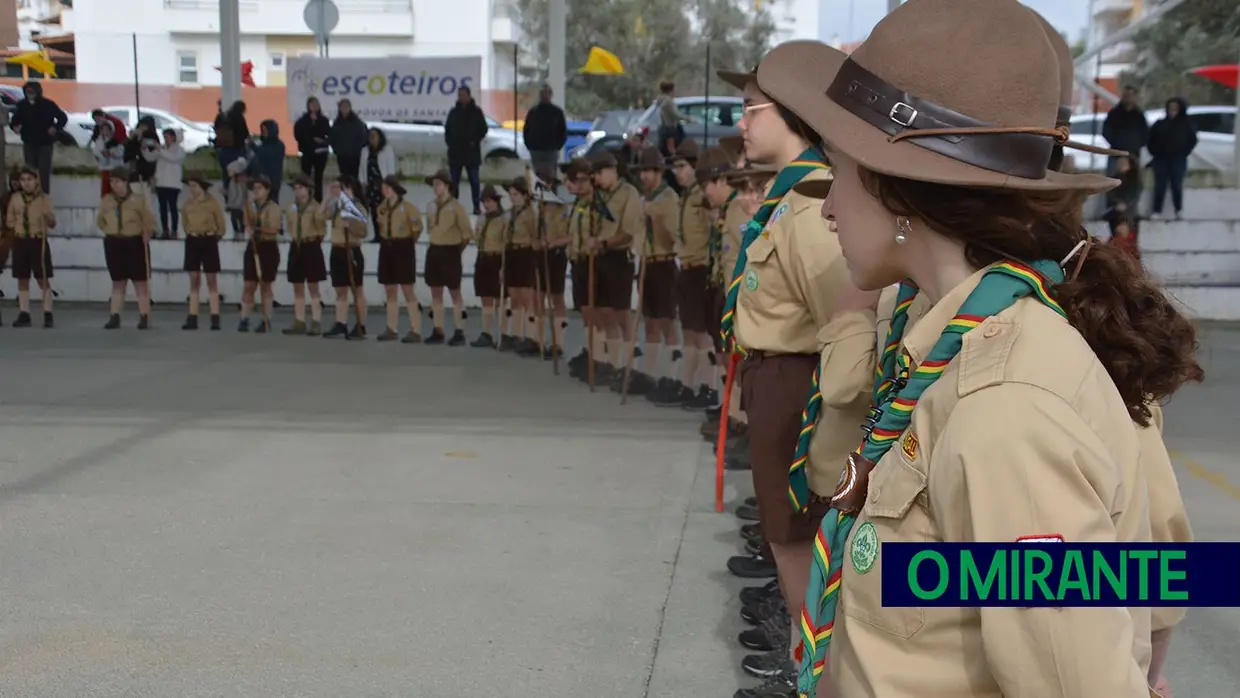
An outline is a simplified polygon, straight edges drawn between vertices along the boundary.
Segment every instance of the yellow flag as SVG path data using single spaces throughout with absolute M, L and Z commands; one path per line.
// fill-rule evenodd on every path
M 624 68 L 619 58 L 610 52 L 596 46 L 591 48 L 586 64 L 579 71 L 580 73 L 600 75 L 619 75 L 624 74 Z
M 56 77 L 56 70 L 55 65 L 51 60 L 45 50 L 33 51 L 7 58 L 6 62 L 23 65 L 44 75 L 50 77 Z

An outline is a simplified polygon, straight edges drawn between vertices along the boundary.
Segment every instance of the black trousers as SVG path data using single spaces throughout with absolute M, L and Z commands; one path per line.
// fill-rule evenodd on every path
M 324 173 L 328 158 L 328 153 L 317 153 L 303 154 L 301 157 L 301 172 L 313 180 L 314 186 L 313 195 L 316 200 L 321 202 L 323 197 L 323 187 Z
M 342 175 L 348 175 L 356 179 L 359 177 L 361 158 L 361 153 L 349 155 L 337 153 L 337 157 L 338 169 Z
M 176 235 L 179 228 L 179 213 L 177 205 L 181 190 L 177 188 L 165 187 L 156 187 L 156 194 L 160 213 L 161 231 Z

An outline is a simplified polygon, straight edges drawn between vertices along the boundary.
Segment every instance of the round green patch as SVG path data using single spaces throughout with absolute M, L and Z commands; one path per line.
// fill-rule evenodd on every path
M 854 570 L 860 574 L 865 574 L 872 568 L 878 556 L 879 550 L 879 543 L 876 531 L 872 523 L 868 521 L 861 525 L 851 539 L 851 551 L 850 555 Z
M 746 272 L 745 279 L 746 289 L 751 292 L 755 291 L 759 285 L 758 276 L 754 270 L 752 268 Z

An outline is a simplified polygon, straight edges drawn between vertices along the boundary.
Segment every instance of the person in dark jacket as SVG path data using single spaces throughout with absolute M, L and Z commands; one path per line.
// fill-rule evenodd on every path
M 22 138 L 24 163 L 39 172 L 43 193 L 50 193 L 50 184 L 54 143 L 67 122 L 67 116 L 54 101 L 43 96 L 41 83 L 30 81 L 22 87 L 26 98 L 16 106 L 10 117 L 10 128 Z
M 220 112 L 214 121 L 215 141 L 219 163 L 222 172 L 228 172 L 228 165 L 244 155 L 250 135 L 248 125 L 245 118 L 246 106 L 243 101 L 238 100 L 225 111 Z M 224 188 L 227 193 L 230 184 L 229 178 L 225 177 L 224 182 Z
M 162 144 L 155 120 L 148 115 L 141 118 L 130 133 L 123 150 L 123 162 L 129 168 L 131 191 L 145 198 L 152 190 L 157 164 L 156 160 L 145 157 L 144 153 L 154 153 L 160 149 Z
M 560 107 L 552 103 L 553 92 L 549 86 L 543 85 L 539 94 L 539 103 L 529 109 L 525 118 L 523 132 L 524 142 L 530 153 L 531 163 L 535 169 L 549 167 L 553 169 L 558 164 L 561 152 L 567 139 L 567 128 L 565 114 Z
M 1149 127 L 1140 105 L 1139 92 L 1135 87 L 1127 86 L 1123 90 L 1120 102 L 1109 111 L 1103 123 L 1102 134 L 1112 148 L 1129 152 L 1140 159 L 1141 151 L 1146 145 L 1149 135 Z M 1114 174 L 1119 161 L 1117 157 L 1109 157 L 1107 174 Z
M 368 143 L 368 130 L 366 124 L 353 110 L 350 100 L 342 98 L 337 105 L 337 116 L 331 128 L 329 139 L 331 148 L 335 152 L 339 173 L 358 180 L 362 154 Z
M 306 103 L 306 111 L 294 125 L 294 138 L 301 154 L 301 172 L 312 179 L 314 185 L 313 196 L 316 201 L 322 201 L 324 171 L 327 162 L 331 129 L 328 119 L 322 112 L 319 100 L 315 97 L 310 97 Z
M 1167 191 L 1169 187 L 1176 219 L 1181 217 L 1183 202 L 1183 184 L 1187 169 L 1188 158 L 1197 145 L 1198 139 L 1196 131 L 1187 114 L 1188 105 L 1184 99 L 1176 97 L 1167 101 L 1165 109 L 1166 116 L 1155 123 L 1150 132 L 1148 148 L 1151 155 L 1155 181 L 1152 218 L 1161 215 Z
M 263 176 L 268 180 L 270 185 L 268 195 L 269 200 L 277 203 L 282 181 L 286 152 L 285 144 L 279 139 L 279 125 L 275 120 L 267 119 L 260 124 L 260 136 L 254 140 L 254 156 L 252 164 L 252 170 L 256 179 Z
M 479 169 L 481 164 L 481 143 L 488 130 L 487 120 L 483 112 L 473 99 L 470 88 L 463 86 L 458 89 L 458 101 L 450 111 L 445 122 L 445 141 L 447 145 L 450 175 L 452 180 L 453 195 L 459 198 L 459 185 L 462 167 L 465 169 L 470 181 L 473 210 L 474 215 L 481 214 Z

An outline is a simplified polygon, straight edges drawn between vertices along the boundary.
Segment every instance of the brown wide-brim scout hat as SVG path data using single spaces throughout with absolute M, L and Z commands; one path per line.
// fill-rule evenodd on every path
M 743 137 L 739 135 L 721 137 L 718 142 L 719 147 L 723 148 L 730 156 L 734 163 L 744 154 L 744 144 Z
M 566 179 L 571 180 L 575 179 L 581 175 L 589 175 L 592 167 L 591 162 L 584 158 L 575 158 L 561 166 Z
M 207 178 L 203 172 L 191 172 L 186 174 L 184 181 L 186 184 L 193 183 L 197 183 L 203 189 L 209 189 L 212 185 L 212 181 Z
M 300 187 L 309 190 L 313 190 L 314 186 L 313 182 L 309 176 L 304 174 L 296 174 L 291 181 L 291 187 L 295 188 Z
M 679 162 L 686 162 L 692 165 L 695 165 L 700 156 L 700 148 L 695 140 L 687 139 L 679 144 L 671 157 L 666 160 L 666 165 L 673 166 Z
M 632 168 L 640 171 L 651 170 L 661 170 L 665 168 L 664 158 L 657 147 L 648 147 L 641 150 Z
M 520 193 L 527 195 L 529 194 L 529 188 L 528 183 L 525 177 L 516 177 L 508 183 L 507 188 L 510 190 L 515 190 Z
M 382 183 L 390 187 L 399 197 L 404 195 L 408 192 L 401 181 L 394 175 L 389 175 L 383 178 Z
M 728 180 L 729 184 L 735 185 L 746 180 L 766 180 L 774 176 L 778 172 L 778 168 L 772 165 L 751 163 L 747 162 L 745 166 L 741 168 L 734 168 L 725 172 L 722 176 Z
M 725 82 L 739 90 L 743 91 L 750 82 L 755 80 L 757 75 L 757 68 L 745 72 L 728 70 L 720 70 L 716 72 L 717 76 Z
M 866 41 L 849 56 L 815 41 L 792 41 L 774 48 L 760 64 L 757 77 L 759 89 L 802 119 L 832 147 L 871 171 L 907 179 L 966 187 L 1014 189 L 1032 191 L 1106 191 L 1118 183 L 1100 175 L 1067 175 L 1047 169 L 1055 143 L 1066 142 L 1066 133 L 1055 128 L 1060 104 L 1059 62 L 1038 18 L 1016 0 L 909 0 L 879 22 Z M 796 191 L 819 198 L 830 184 L 819 180 L 799 184 Z
M 536 176 L 545 186 L 552 187 L 557 186 L 560 182 L 557 172 L 557 168 L 553 165 L 541 164 L 534 167 L 534 172 Z
M 440 169 L 425 179 L 425 183 L 432 186 L 435 181 L 443 182 L 446 185 L 451 186 L 451 177 L 447 169 Z
M 500 193 L 493 185 L 488 184 L 481 190 L 481 199 L 485 200 L 489 199 L 499 202 L 503 199 Z
M 590 172 L 597 172 L 609 168 L 618 168 L 619 164 L 614 154 L 608 151 L 604 151 L 594 155 L 590 160 Z
M 703 184 L 725 176 L 730 171 L 735 168 L 736 158 L 721 147 L 710 147 L 705 150 L 696 162 L 695 175 L 698 183 Z

